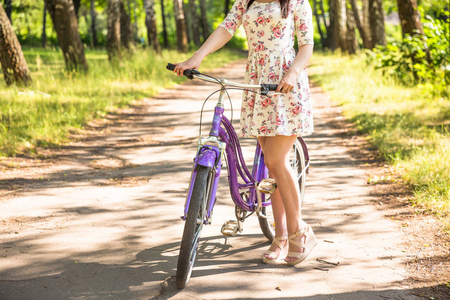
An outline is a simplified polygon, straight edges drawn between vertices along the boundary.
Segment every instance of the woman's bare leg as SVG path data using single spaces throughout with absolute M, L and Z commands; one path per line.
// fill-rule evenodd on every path
M 286 223 L 286 214 L 279 189 L 276 189 L 270 196 L 272 205 L 272 209 L 275 225 L 275 237 L 287 236 L 288 234 Z M 266 153 L 264 149 L 265 145 L 266 137 L 257 137 L 260 144 L 264 154 Z M 278 255 L 281 250 L 277 245 L 273 243 L 269 249 L 270 252 L 273 251 Z M 269 171 L 269 178 L 274 178 L 273 174 Z M 282 245 L 286 245 L 284 244 L 288 241 L 287 240 L 281 241 Z
M 302 220 L 301 216 L 300 193 L 298 183 L 292 169 L 289 164 L 289 154 L 292 147 L 296 140 L 296 136 L 274 136 L 272 137 L 263 137 L 263 144 L 264 160 L 271 175 L 276 180 L 278 188 L 277 187 L 278 194 L 274 193 L 271 197 L 275 196 L 273 203 L 273 209 L 276 227 L 279 227 L 280 232 L 276 232 L 276 236 L 281 235 L 286 235 L 286 229 L 289 236 L 305 226 L 305 224 Z M 301 250 L 296 245 L 290 245 L 289 250 L 295 252 Z

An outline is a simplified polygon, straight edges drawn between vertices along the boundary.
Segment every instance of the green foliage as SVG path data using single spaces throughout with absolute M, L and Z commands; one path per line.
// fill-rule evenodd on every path
M 424 35 L 407 35 L 401 42 L 393 42 L 384 47 L 380 46 L 373 51 L 368 51 L 369 59 L 374 61 L 376 68 L 381 69 L 383 73 L 392 76 L 407 86 L 418 85 L 427 93 L 444 96 L 449 94 L 450 76 L 450 36 L 449 23 L 427 16 L 423 23 L 424 31 Z
M 372 65 L 364 65 L 365 58 L 361 56 L 346 56 L 323 54 L 316 53 L 313 57 L 312 66 L 309 71 L 313 81 L 320 83 L 330 94 L 333 100 L 342 105 L 346 117 L 354 123 L 360 133 L 364 134 L 367 138 L 392 167 L 392 171 L 400 176 L 404 182 L 410 186 L 414 193 L 413 203 L 426 209 L 441 217 L 448 231 L 450 232 L 450 115 L 450 99 L 442 97 L 426 95 L 420 92 L 419 88 L 414 86 L 406 86 L 391 78 L 383 75 L 381 71 L 374 69 Z

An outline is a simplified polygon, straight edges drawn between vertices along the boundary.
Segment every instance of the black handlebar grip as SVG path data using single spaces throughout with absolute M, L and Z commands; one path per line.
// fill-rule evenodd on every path
M 194 78 L 193 75 L 201 74 L 196 70 L 194 69 L 187 69 L 183 71 L 183 75 L 190 79 L 192 79 Z M 166 69 L 171 70 L 169 71 L 174 71 L 176 65 L 169 63 L 168 63 L 166 67 Z
M 277 84 L 261 84 L 261 94 L 263 95 L 267 95 L 269 91 L 276 91 L 276 90 L 278 86 Z
M 166 69 L 171 70 L 169 71 L 174 71 L 174 70 L 176 66 L 176 65 L 169 63 L 168 63 L 166 67 Z

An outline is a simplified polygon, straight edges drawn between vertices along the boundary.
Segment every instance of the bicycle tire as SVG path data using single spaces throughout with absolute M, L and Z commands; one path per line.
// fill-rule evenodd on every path
M 294 172 L 299 184 L 300 196 L 300 204 L 302 207 L 305 191 L 305 179 L 306 175 L 305 164 L 305 158 L 303 149 L 302 145 L 297 138 L 292 148 L 290 154 L 290 165 Z M 275 235 L 274 226 L 274 221 L 269 217 L 268 219 L 261 217 L 258 218 L 260 227 L 265 237 L 266 237 L 271 243 Z M 267 216 L 267 212 L 269 207 L 267 206 L 262 209 L 263 214 Z M 270 224 L 273 223 L 273 225 Z
M 206 213 L 206 204 L 205 197 L 210 193 L 207 193 L 208 179 L 210 173 L 210 169 L 203 166 L 199 166 L 195 180 L 184 228 L 177 265 L 176 282 L 178 288 L 182 289 L 186 286 L 190 279 L 195 261 L 196 259 L 200 236 L 204 223 L 204 216 Z

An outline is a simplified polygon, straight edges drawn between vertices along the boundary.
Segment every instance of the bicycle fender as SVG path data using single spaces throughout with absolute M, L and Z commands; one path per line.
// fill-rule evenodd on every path
M 214 168 L 216 165 L 218 161 L 217 157 L 220 157 L 220 150 L 215 147 L 210 147 L 205 147 L 201 148 L 194 162 L 197 164 L 207 167 Z

